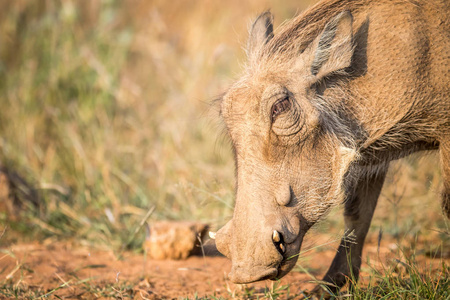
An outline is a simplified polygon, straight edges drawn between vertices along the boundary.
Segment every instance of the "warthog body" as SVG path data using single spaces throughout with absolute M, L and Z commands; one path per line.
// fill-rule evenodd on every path
M 247 46 L 248 62 L 243 75 L 226 93 L 220 103 L 221 112 L 235 151 L 237 180 L 236 204 L 232 220 L 217 233 L 216 242 L 218 249 L 232 260 L 231 280 L 239 284 L 260 280 L 280 278 L 290 271 L 296 262 L 304 234 L 334 206 L 344 202 L 346 232 L 356 234 L 356 243 L 347 244 L 344 238 L 324 280 L 342 286 L 351 272 L 358 277 L 363 245 L 390 161 L 424 150 L 439 150 L 444 180 L 442 203 L 445 214 L 450 216 L 450 40 L 450 2 L 446 0 L 330 0 L 321 2 L 284 25 L 274 34 L 272 28 L 272 15 L 264 12 L 253 24 Z

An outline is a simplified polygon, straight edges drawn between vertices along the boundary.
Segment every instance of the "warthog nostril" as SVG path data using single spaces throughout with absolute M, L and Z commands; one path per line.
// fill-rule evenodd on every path
M 286 250 L 284 243 L 284 240 L 282 234 L 281 234 L 276 230 L 274 230 L 272 235 L 272 239 L 274 244 L 278 251 L 283 256 Z

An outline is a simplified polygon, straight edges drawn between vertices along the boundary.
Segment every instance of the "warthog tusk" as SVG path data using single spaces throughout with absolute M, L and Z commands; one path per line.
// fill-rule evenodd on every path
M 209 236 L 211 239 L 215 239 L 216 237 L 216 232 L 209 231 Z
M 280 244 L 279 246 L 282 252 L 284 253 L 286 250 L 285 246 L 283 245 L 285 244 Z
M 281 238 L 280 240 L 280 235 L 278 231 L 274 230 L 273 232 L 273 236 L 272 237 L 273 241 L 278 243 L 279 241 L 280 243 Z

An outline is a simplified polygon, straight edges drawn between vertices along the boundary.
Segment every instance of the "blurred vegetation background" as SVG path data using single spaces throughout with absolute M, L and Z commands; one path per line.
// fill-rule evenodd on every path
M 272 7 L 278 21 L 291 17 L 309 2 L 286 1 L 281 8 L 270 1 L 140 1 L 136 0 L 126 1 L 32 1 L 21 0 L 0 2 L 0 198 L 0 222 L 9 229 L 2 242 L 20 239 L 75 238 L 113 248 L 121 247 L 135 230 L 150 208 L 156 206 L 152 219 L 181 219 L 205 221 L 218 227 L 232 216 L 234 173 L 231 153 L 216 116 L 211 112 L 210 101 L 222 92 L 239 72 L 244 53 L 241 48 L 246 39 L 247 25 L 260 11 Z M 144 237 L 143 231 L 129 246 L 138 247 Z
M 7 233 L 2 238 L 2 244 L 21 240 L 75 238 L 82 242 L 117 249 L 124 247 L 139 249 L 144 237 L 144 229 L 133 235 L 151 207 L 157 207 L 150 219 L 179 219 L 204 221 L 217 228 L 231 218 L 234 193 L 234 166 L 231 151 L 210 103 L 240 74 L 240 64 L 245 60 L 243 48 L 247 37 L 247 26 L 258 13 L 270 8 L 278 25 L 316 1 L 232 0 L 228 1 L 162 0 L 35 1 L 17 0 L 0 2 L 0 220 Z M 375 231 L 388 224 L 385 231 L 395 236 L 408 233 L 413 235 L 425 228 L 449 229 L 440 212 L 438 197 L 441 183 L 436 155 L 419 160 L 413 158 L 396 164 L 385 187 L 373 227 Z M 341 218 L 337 217 L 316 230 L 330 230 Z

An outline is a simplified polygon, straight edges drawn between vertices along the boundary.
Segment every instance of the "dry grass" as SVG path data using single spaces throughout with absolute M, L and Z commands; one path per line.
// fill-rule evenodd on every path
M 27 228 L 18 223 L 10 224 L 13 229 L 30 232 L 29 227 L 39 236 L 74 236 L 91 241 L 101 241 L 107 246 L 118 247 L 145 215 L 150 205 L 157 205 L 153 218 L 203 220 L 219 226 L 232 214 L 234 172 L 232 159 L 226 140 L 220 136 L 220 126 L 215 118 L 210 116 L 210 101 L 223 91 L 240 69 L 239 62 L 244 59 L 240 46 L 246 38 L 246 25 L 257 12 L 272 6 L 280 21 L 295 14 L 294 0 L 277 9 L 272 3 L 230 1 L 226 3 L 185 1 L 170 6 L 164 1 L 129 1 L 122 3 L 111 1 L 60 2 L 48 1 L 44 5 L 22 1 L 1 3 L 0 30 L 6 41 L 1 44 L 0 91 L 3 104 L 0 116 L 0 163 L 6 170 L 16 172 L 38 192 L 40 209 L 22 211 L 21 222 L 28 220 Z M 12 213 L 11 209 L 1 218 L 6 222 Z

